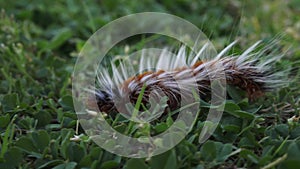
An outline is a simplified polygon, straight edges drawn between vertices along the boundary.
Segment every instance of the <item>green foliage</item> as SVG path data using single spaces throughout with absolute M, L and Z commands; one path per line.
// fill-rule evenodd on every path
M 193 168 L 197 169 L 212 168 L 298 168 L 300 160 L 299 89 L 299 82 L 295 81 L 290 86 L 268 95 L 255 102 L 250 102 L 245 98 L 245 93 L 228 85 L 228 99 L 225 104 L 225 111 L 219 124 L 209 141 L 202 144 L 198 144 L 198 137 L 205 123 L 207 109 L 210 105 L 202 100 L 201 112 L 192 130 L 185 139 L 172 149 L 160 155 L 145 159 L 130 159 L 117 156 L 102 149 L 91 140 L 78 125 L 71 94 L 71 76 L 76 58 L 86 39 L 101 26 L 119 17 L 136 12 L 150 11 L 165 12 L 177 15 L 186 19 L 201 28 L 210 37 L 217 48 L 221 49 L 237 35 L 241 36 L 241 49 L 245 48 L 255 40 L 262 38 L 266 40 L 282 32 L 286 34 L 282 43 L 283 51 L 290 47 L 286 60 L 282 60 L 279 66 L 287 70 L 294 69 L 295 79 L 299 78 L 300 73 L 298 69 L 300 56 L 299 46 L 300 32 L 299 2 L 295 0 L 288 1 L 283 6 L 281 1 L 256 1 L 242 2 L 234 0 L 223 2 L 214 0 L 210 1 L 167 0 L 163 1 L 147 0 L 142 2 L 137 0 L 127 1 L 120 0 L 86 1 L 74 0 L 42 1 L 34 0 L 29 3 L 25 1 L 0 1 L 0 7 L 4 9 L 0 15 L 0 168 L 6 169 L 17 168 L 64 168 L 68 169 L 79 168 L 103 169 L 124 168 L 132 169 L 143 168 Z M 118 114 L 114 119 L 110 117 L 105 118 L 113 128 L 122 133 L 129 133 L 135 137 L 161 133 L 168 129 L 174 122 L 171 115 L 161 117 L 161 120 L 152 125 L 137 126 L 134 122 L 128 126 L 128 121 Z M 128 42 L 130 52 L 141 48 L 149 41 L 161 42 L 154 36 L 147 37 L 143 36 Z M 124 46 L 116 48 L 112 53 L 124 53 Z M 167 144 L 157 139 L 156 145 Z M 243 13 L 245 17 L 240 24 L 238 22 Z

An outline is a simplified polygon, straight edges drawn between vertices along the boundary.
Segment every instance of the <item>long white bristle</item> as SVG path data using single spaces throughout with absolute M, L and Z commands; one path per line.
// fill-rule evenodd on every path
M 157 57 L 149 57 L 145 50 L 142 50 L 142 52 L 138 65 L 134 66 L 129 60 L 120 63 L 118 68 L 116 67 L 115 62 L 111 62 L 111 65 L 113 73 L 112 78 L 106 69 L 101 69 L 97 75 L 97 80 L 100 87 L 105 90 L 116 88 L 122 93 L 120 86 L 131 77 L 136 76 L 136 73 L 140 74 L 144 71 L 149 71 L 155 69 L 155 71 L 161 70 L 165 71 L 154 77 L 153 74 L 145 75 L 141 78 L 139 82 L 134 80 L 129 82 L 128 85 L 129 90 L 134 90 L 139 88 L 138 82 L 144 83 L 147 85 L 152 85 L 173 74 L 175 80 L 187 84 L 185 85 L 193 84 L 195 80 L 200 81 L 212 78 L 220 78 L 222 73 L 233 74 L 235 70 L 230 68 L 234 67 L 238 70 L 246 71 L 249 70 L 255 70 L 263 72 L 271 72 L 271 74 L 262 77 L 253 73 L 249 72 L 248 76 L 257 82 L 264 83 L 271 88 L 279 86 L 283 83 L 284 73 L 282 72 L 272 73 L 274 64 L 274 63 L 284 56 L 272 53 L 265 55 L 266 51 L 272 49 L 273 45 L 268 46 L 257 52 L 254 52 L 262 42 L 258 41 L 247 49 L 240 55 L 234 56 L 226 56 L 226 54 L 238 41 L 234 41 L 226 47 L 218 54 L 215 57 L 205 61 L 197 67 L 190 69 L 193 66 L 201 59 L 207 59 L 207 53 L 209 50 L 209 43 L 205 43 L 201 49 L 190 59 L 186 54 L 186 50 L 185 46 L 182 46 L 175 55 L 168 51 L 168 48 L 163 48 Z M 164 81 L 161 83 L 167 87 L 175 88 L 176 84 L 171 81 Z M 180 70 L 178 73 L 174 70 Z M 183 70 L 179 68 L 187 68 Z M 193 77 L 190 75 L 196 75 Z

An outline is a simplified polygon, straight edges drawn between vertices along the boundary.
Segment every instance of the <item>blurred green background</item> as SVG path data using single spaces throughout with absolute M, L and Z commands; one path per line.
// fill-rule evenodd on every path
M 210 168 L 296 168 L 300 165 L 300 145 L 299 104 L 300 100 L 299 81 L 291 82 L 290 86 L 270 94 L 254 103 L 250 103 L 244 96 L 234 89 L 229 89 L 229 95 L 233 98 L 227 101 L 224 116 L 210 140 L 202 145 L 196 141 L 203 126 L 203 116 L 199 118 L 190 134 L 178 145 L 173 149 L 161 155 L 146 159 L 130 159 L 117 156 L 102 149 L 95 144 L 90 139 L 78 125 L 71 94 L 71 76 L 76 59 L 85 41 L 100 27 L 122 16 L 139 12 L 165 12 L 184 18 L 199 27 L 209 38 L 219 51 L 235 39 L 240 39 L 235 51 L 244 50 L 256 41 L 261 39 L 266 41 L 280 37 L 280 48 L 286 55 L 279 65 L 287 70 L 293 70 L 292 79 L 299 79 L 300 41 L 300 0 L 268 0 L 264 1 L 254 0 L 230 0 L 226 1 L 210 0 L 193 1 L 189 0 L 114 0 L 85 1 L 75 0 L 59 0 L 55 1 L 47 0 L 33 0 L 29 1 L 21 0 L 19 1 L 0 1 L 0 28 L 0 169 L 23 168 L 54 168 L 58 169 L 89 168 L 102 169 L 125 168 L 129 169 L 150 168 L 156 169 L 165 168 L 193 168 L 197 169 Z M 154 126 L 154 130 L 164 130 L 169 126 L 169 122 L 162 122 Z M 140 46 L 146 38 L 142 38 L 130 44 L 130 49 Z M 124 53 L 124 47 L 117 47 L 115 53 Z M 122 122 L 118 122 L 115 127 L 120 128 L 124 127 Z

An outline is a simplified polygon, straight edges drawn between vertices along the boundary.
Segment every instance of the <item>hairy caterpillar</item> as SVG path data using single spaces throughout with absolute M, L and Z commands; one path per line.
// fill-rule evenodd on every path
M 208 59 L 204 55 L 208 47 L 207 43 L 194 55 L 187 56 L 185 47 L 181 47 L 174 58 L 164 49 L 156 60 L 142 55 L 139 62 L 139 73 L 133 76 L 131 68 L 134 67 L 131 62 L 120 62 L 117 69 L 115 62 L 111 62 L 113 76 L 110 76 L 107 70 L 103 69 L 98 74 L 97 81 L 100 87 L 91 91 L 96 97 L 96 101 L 88 100 L 89 109 L 98 109 L 102 112 L 108 113 L 117 111 L 114 98 L 128 97 L 130 102 L 134 104 L 137 102 L 140 92 L 144 93 L 141 100 L 144 105 L 149 104 L 149 94 L 155 90 L 161 91 L 168 99 L 168 107 L 172 110 L 177 109 L 180 105 L 180 92 L 183 92 L 177 84 L 178 80 L 188 85 L 193 78 L 196 86 L 201 97 L 206 97 L 210 91 L 211 81 L 218 79 L 226 82 L 227 84 L 235 86 L 245 91 L 249 99 L 253 100 L 276 88 L 280 87 L 286 84 L 284 71 L 275 69 L 275 63 L 284 55 L 269 51 L 274 51 L 275 43 L 259 50 L 260 40 L 247 49 L 240 55 L 223 56 L 237 43 L 234 42 L 229 45 L 216 56 Z M 159 99 L 161 93 L 156 93 L 154 98 Z M 218 76 L 218 72 L 222 72 L 226 76 Z

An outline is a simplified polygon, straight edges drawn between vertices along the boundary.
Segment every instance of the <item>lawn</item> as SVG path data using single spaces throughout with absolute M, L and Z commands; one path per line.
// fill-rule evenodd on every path
M 197 169 L 216 168 L 259 168 L 270 169 L 275 168 L 288 169 L 299 168 L 300 164 L 300 80 L 300 2 L 296 0 L 269 0 L 265 1 L 231 0 L 227 1 L 207 0 L 198 1 L 180 0 L 147 0 L 143 1 L 133 0 L 109 0 L 87 1 L 73 0 L 41 1 L 35 0 L 27 1 L 0 1 L 0 160 L 0 169 L 25 168 L 47 168 L 64 169 L 82 168 L 105 169 L 124 168 L 129 169 L 150 168 L 154 169 L 189 168 Z M 272 92 L 268 92 L 265 96 L 253 101 L 246 98 L 244 92 L 228 85 L 228 96 L 222 118 L 216 129 L 207 142 L 201 144 L 197 141 L 205 122 L 207 111 L 207 105 L 203 106 L 192 130 L 180 143 L 170 150 L 162 154 L 147 158 L 130 158 L 118 156 L 103 149 L 95 143 L 83 129 L 80 124 L 73 105 L 72 91 L 73 69 L 80 52 L 88 39 L 93 33 L 106 24 L 120 17 L 139 12 L 163 12 L 178 16 L 194 24 L 204 32 L 219 52 L 234 40 L 239 39 L 238 44 L 229 52 L 234 53 L 242 52 L 258 40 L 265 42 L 274 39 L 279 40 L 278 50 L 286 55 L 275 65 L 280 69 L 286 70 L 289 80 L 288 85 Z M 143 48 L 148 41 L 158 45 L 165 43 L 175 45 L 172 39 L 160 39 L 152 35 L 142 36 L 131 37 L 117 45 L 109 52 L 110 56 L 118 55 L 119 57 Z M 107 120 L 116 130 L 126 132 L 137 126 L 123 119 L 108 116 Z M 166 117 L 151 126 L 151 130 L 158 133 L 166 130 L 173 123 L 171 118 Z M 149 130 L 148 125 L 135 130 L 135 137 Z

